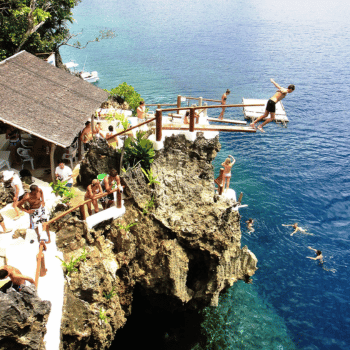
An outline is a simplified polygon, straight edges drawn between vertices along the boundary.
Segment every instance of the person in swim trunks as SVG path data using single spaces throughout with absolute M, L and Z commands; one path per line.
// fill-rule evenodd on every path
M 250 124 L 251 127 L 256 128 L 256 124 L 261 121 L 265 118 L 270 114 L 270 118 L 266 119 L 262 124 L 258 126 L 258 128 L 261 132 L 265 132 L 263 129 L 264 126 L 269 123 L 275 119 L 276 103 L 282 100 L 287 94 L 292 92 L 295 90 L 295 86 L 293 84 L 289 85 L 287 89 L 284 88 L 280 86 L 272 79 L 269 80 L 276 86 L 278 90 L 276 92 L 268 101 L 266 107 L 265 113 Z
M 114 193 L 111 193 L 115 184 L 116 184 L 120 191 L 121 191 L 122 193 L 123 189 L 120 182 L 120 178 L 117 171 L 115 169 L 111 169 L 109 173 L 101 182 L 101 184 L 102 190 L 107 192 L 109 194 L 106 196 L 101 198 L 100 201 L 102 203 L 103 209 L 107 209 L 108 208 L 113 204 L 114 200 Z
M 38 229 L 39 223 L 47 222 L 47 217 L 45 208 L 45 204 L 43 192 L 37 185 L 30 185 L 30 193 L 25 194 L 22 200 L 18 204 L 18 208 L 25 212 L 27 212 L 30 216 L 30 228 L 35 230 L 38 237 L 39 243 L 40 241 L 39 227 Z M 26 201 L 29 205 L 30 209 L 25 209 L 23 206 Z M 50 236 L 49 241 L 50 243 Z
M 232 155 L 229 155 L 227 159 L 221 164 L 224 168 L 224 174 L 223 189 L 225 192 L 225 184 L 227 190 L 229 187 L 231 175 L 231 169 L 233 165 L 234 165 L 236 161 L 233 157 Z M 232 163 L 231 161 L 232 158 Z
M 318 260 L 320 264 L 323 264 L 324 263 L 323 256 L 321 251 L 313 248 L 309 246 L 308 247 L 309 249 L 314 251 L 315 252 L 317 256 L 315 257 L 306 257 L 312 260 Z
M 294 230 L 291 234 L 290 236 L 292 236 L 297 232 L 298 232 L 308 235 L 313 235 L 312 233 L 308 233 L 306 229 L 302 229 L 304 228 L 298 226 L 298 223 L 295 223 L 291 225 L 287 225 L 283 224 L 281 225 L 286 227 L 290 226 L 294 228 Z
M 221 100 L 221 104 L 224 105 L 226 104 L 227 97 L 230 93 L 230 91 L 228 88 L 225 93 L 222 96 Z M 219 116 L 219 119 L 223 119 L 225 110 L 227 108 L 223 107 L 222 110 L 222 111 Z
M 11 288 L 12 286 L 15 290 L 20 291 L 22 287 L 26 286 L 25 285 L 25 282 L 28 281 L 33 284 L 35 284 L 35 281 L 31 278 L 27 276 L 22 275 L 20 271 L 18 269 L 8 265 L 3 265 L 5 266 L 0 267 L 0 280 L 2 280 L 6 278 L 10 278 L 10 281 L 3 285 L 0 289 L 1 292 L 6 293 L 7 289 Z

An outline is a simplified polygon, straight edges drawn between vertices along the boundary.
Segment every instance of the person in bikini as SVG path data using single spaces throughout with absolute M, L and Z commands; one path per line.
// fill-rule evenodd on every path
M 230 90 L 228 88 L 225 93 L 222 95 L 221 102 L 222 105 L 226 105 L 227 96 L 230 94 Z M 227 108 L 223 107 L 222 106 L 222 111 L 219 116 L 219 120 L 220 119 L 222 120 L 224 116 L 225 110 Z
M 280 86 L 271 78 L 270 81 L 276 86 L 278 90 L 276 92 L 268 101 L 266 107 L 265 113 L 250 124 L 251 127 L 256 128 L 256 124 L 261 121 L 265 118 L 270 114 L 270 118 L 266 119 L 262 124 L 258 126 L 258 128 L 261 132 L 265 132 L 263 128 L 265 125 L 269 123 L 275 119 L 276 106 L 276 102 L 277 103 L 283 99 L 288 93 L 292 93 L 295 89 L 295 87 L 293 84 L 289 85 L 287 89 Z
M 47 221 L 47 217 L 45 208 L 45 204 L 43 192 L 37 185 L 30 185 L 30 193 L 26 193 L 22 199 L 18 203 L 18 208 L 30 215 L 30 228 L 35 230 L 37 235 L 39 243 L 40 241 L 39 227 L 38 229 L 39 224 Z M 24 209 L 24 204 L 26 201 L 29 205 L 29 209 Z M 50 243 L 50 236 L 49 239 L 48 243 Z
M 298 226 L 298 223 L 295 223 L 291 225 L 287 225 L 283 224 L 281 225 L 286 227 L 290 226 L 294 228 L 294 230 L 291 234 L 292 237 L 296 232 L 300 232 L 307 235 L 313 235 L 312 233 L 308 233 L 306 229 L 302 229 L 304 228 Z
M 101 185 L 98 179 L 94 179 L 92 182 L 92 184 L 88 185 L 87 190 L 85 194 L 84 200 L 92 199 L 92 203 L 94 207 L 95 211 L 95 213 L 98 213 L 99 212 L 97 199 L 95 197 L 103 192 Z M 87 203 L 88 211 L 89 215 L 92 215 L 91 202 L 89 202 Z
M 138 122 L 141 122 L 145 120 L 146 118 L 145 106 L 145 102 L 144 101 L 140 101 L 139 107 L 137 109 L 137 114 Z
M 233 157 L 232 155 L 229 155 L 227 159 L 221 164 L 224 168 L 224 172 L 223 189 L 225 192 L 225 184 L 227 190 L 229 187 L 231 175 L 231 169 L 233 165 L 234 165 L 236 161 Z M 231 161 L 232 158 L 232 163 Z

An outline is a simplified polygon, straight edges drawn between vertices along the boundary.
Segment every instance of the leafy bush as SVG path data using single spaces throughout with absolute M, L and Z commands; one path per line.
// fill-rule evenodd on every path
M 124 152 L 124 159 L 125 165 L 131 167 L 135 165 L 139 162 L 142 168 L 149 170 L 150 166 L 154 159 L 155 153 L 152 142 L 145 137 L 145 132 L 139 131 L 136 135 L 136 139 L 129 138 L 125 140 L 124 147 L 125 151 Z
M 136 115 L 136 110 L 139 105 L 141 100 L 142 100 L 141 95 L 137 93 L 133 87 L 129 85 L 125 82 L 124 82 L 117 87 L 110 90 L 111 91 L 105 90 L 108 92 L 112 95 L 116 95 L 121 97 L 128 103 L 130 107 L 133 111 L 133 114 Z
M 66 274 L 68 277 L 70 273 L 76 271 L 78 271 L 76 266 L 81 262 L 79 261 L 86 261 L 87 255 L 90 253 L 86 252 L 85 248 L 84 246 L 83 252 L 79 257 L 75 258 L 71 257 L 71 259 L 69 263 L 67 263 L 61 259 L 57 256 L 56 256 L 62 263 L 62 265 L 65 269 L 66 267 Z
M 74 193 L 72 192 L 71 188 L 66 187 L 66 185 L 67 181 L 60 182 L 62 181 L 58 180 L 57 179 L 56 183 L 51 182 L 50 185 L 51 186 L 53 190 L 51 191 L 56 195 L 60 195 L 62 198 L 62 202 L 64 203 L 68 203 L 71 199 L 75 197 Z

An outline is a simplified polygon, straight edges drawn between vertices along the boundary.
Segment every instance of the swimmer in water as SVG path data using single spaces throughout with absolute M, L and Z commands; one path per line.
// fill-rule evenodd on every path
M 248 232 L 250 233 L 255 231 L 254 227 L 253 229 L 254 220 L 251 218 L 250 218 L 246 221 Z
M 315 257 L 306 257 L 312 260 L 318 260 L 320 264 L 323 264 L 324 263 L 323 256 L 321 251 L 313 248 L 309 246 L 308 247 L 309 249 L 314 251 L 314 253 L 315 251 L 317 256 Z
M 298 226 L 298 223 L 293 223 L 295 224 L 289 225 L 282 224 L 282 226 L 286 226 L 284 227 L 290 226 L 294 228 L 294 231 L 292 232 L 290 236 L 292 236 L 297 232 L 299 231 L 300 232 L 307 235 L 313 235 L 312 233 L 308 233 L 306 229 L 302 229 L 304 228 Z

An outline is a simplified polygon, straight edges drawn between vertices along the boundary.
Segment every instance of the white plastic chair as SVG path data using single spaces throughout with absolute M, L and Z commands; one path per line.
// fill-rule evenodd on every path
M 21 139 L 21 145 L 25 148 L 33 148 L 33 142 L 31 140 Z
M 78 145 L 77 142 L 71 146 L 67 148 L 66 149 L 66 153 L 64 153 L 62 157 L 63 159 L 67 159 L 69 160 L 71 165 L 71 169 L 73 169 L 74 168 L 73 163 L 75 157 L 76 157 L 78 149 Z
M 21 157 L 22 165 L 22 170 L 24 166 L 24 162 L 29 161 L 31 164 L 33 170 L 34 168 L 34 158 L 29 154 L 30 150 L 31 149 L 19 148 L 17 150 L 18 155 Z

